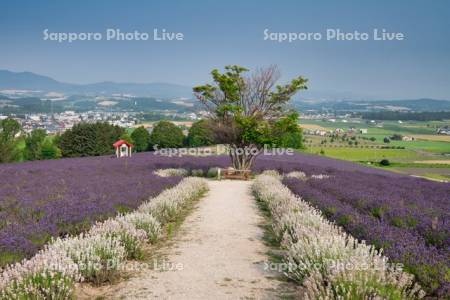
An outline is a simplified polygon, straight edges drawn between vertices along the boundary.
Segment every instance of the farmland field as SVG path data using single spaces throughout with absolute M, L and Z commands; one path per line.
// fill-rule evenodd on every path
M 344 147 L 346 148 L 319 147 L 310 147 L 305 151 L 315 154 L 319 154 L 322 149 L 325 155 L 334 158 L 352 161 L 362 161 L 377 162 L 381 160 L 386 158 L 398 162 L 405 162 L 422 159 L 424 157 L 419 154 L 413 151 L 408 150 L 392 149 L 378 149 L 356 148 Z
M 362 120 L 351 120 L 347 122 L 339 121 L 333 122 L 321 120 L 301 120 L 301 125 L 305 131 L 306 148 L 304 152 L 318 154 L 334 158 L 358 162 L 376 167 L 381 160 L 386 159 L 393 163 L 388 169 L 395 172 L 426 177 L 435 180 L 442 180 L 447 181 L 450 176 L 450 136 L 436 134 L 436 129 L 449 123 L 437 121 L 429 122 L 407 122 L 401 123 L 389 121 L 379 125 L 369 124 Z M 346 139 L 334 138 L 328 136 L 320 136 L 308 134 L 309 130 L 319 129 L 331 132 L 338 128 L 344 131 L 340 136 L 347 135 Z M 384 142 L 385 137 L 389 138 L 395 134 L 412 137 L 414 141 L 400 141 L 390 139 L 389 143 Z M 438 161 L 444 165 L 448 165 L 446 171 L 436 169 L 433 161 Z M 347 133 L 350 128 L 361 129 L 367 129 L 367 133 L 361 135 L 359 132 Z M 415 163 L 421 162 L 422 166 Z

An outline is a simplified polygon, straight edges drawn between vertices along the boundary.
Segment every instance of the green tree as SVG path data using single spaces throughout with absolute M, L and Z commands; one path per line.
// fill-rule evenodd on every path
M 114 150 L 112 144 L 118 140 L 125 132 L 123 128 L 103 122 L 97 123 L 81 123 L 74 126 L 73 128 L 66 131 L 60 136 L 58 146 L 61 150 L 62 156 L 67 157 L 94 156 L 113 154 Z
M 11 118 L 8 118 L 0 121 L 0 163 L 16 161 L 18 158 L 19 154 L 17 150 L 17 142 L 16 135 L 21 131 L 21 127 L 19 123 L 15 120 Z
M 25 139 L 25 143 L 24 158 L 27 160 L 37 160 L 42 159 L 42 144 L 43 144 L 45 140 L 47 135 L 46 130 L 42 129 L 34 129 Z
M 192 124 L 191 129 L 190 127 L 187 139 L 187 144 L 191 147 L 195 147 L 206 146 L 210 145 L 214 143 L 214 138 L 212 130 L 210 125 L 208 121 L 206 120 L 201 120 Z
M 403 138 L 404 137 L 400 134 L 395 134 L 389 138 L 392 140 L 397 141 L 401 141 Z
M 128 142 L 128 143 L 133 144 L 134 144 L 134 141 L 130 135 L 126 132 L 125 132 L 118 138 L 121 139 Z
M 148 131 L 142 126 L 140 126 L 133 131 L 131 135 L 132 140 L 134 141 L 134 145 L 137 152 L 140 152 L 145 151 L 149 149 L 150 137 L 150 135 Z
M 209 112 L 211 124 L 214 126 L 213 130 L 216 142 L 228 144 L 230 157 L 234 168 L 239 169 L 250 169 L 256 157 L 261 151 L 265 145 L 282 146 L 293 138 L 289 134 L 299 137 L 301 133 L 298 129 L 297 119 L 293 123 L 294 115 L 286 107 L 291 98 L 300 90 L 306 89 L 307 79 L 300 76 L 285 85 L 276 85 L 280 75 L 276 66 L 257 70 L 253 75 L 246 77 L 242 74 L 248 71 L 245 67 L 235 66 L 225 66 L 225 72 L 221 73 L 217 70 L 212 71 L 213 84 L 198 86 L 193 89 L 196 96 Z M 280 127 L 285 126 L 286 130 L 284 139 L 277 135 Z
M 299 114 L 296 112 L 292 112 L 281 118 L 275 122 L 272 135 L 273 135 L 272 140 L 273 139 L 275 145 L 279 147 L 286 148 L 290 148 L 299 149 L 303 148 L 303 136 L 301 127 L 298 124 Z M 325 138 L 324 143 L 328 142 Z
M 56 159 L 61 157 L 61 151 L 55 144 L 51 139 L 48 138 L 44 140 L 44 141 L 41 148 L 41 158 L 44 159 Z
M 159 149 L 164 148 L 179 148 L 183 146 L 184 136 L 182 130 L 174 124 L 170 122 L 166 121 L 159 121 L 154 127 L 150 136 L 151 144 Z

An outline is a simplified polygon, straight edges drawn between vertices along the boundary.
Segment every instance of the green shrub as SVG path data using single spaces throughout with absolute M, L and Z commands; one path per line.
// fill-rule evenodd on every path
M 191 171 L 191 175 L 197 177 L 201 177 L 205 174 L 204 173 L 202 169 L 194 169 Z
M 218 167 L 214 167 L 209 169 L 206 175 L 206 177 L 210 178 L 214 178 L 218 176 L 219 167 L 218 169 Z
M 387 159 L 383 159 L 380 161 L 380 165 L 385 166 L 389 166 L 390 165 L 390 161 Z

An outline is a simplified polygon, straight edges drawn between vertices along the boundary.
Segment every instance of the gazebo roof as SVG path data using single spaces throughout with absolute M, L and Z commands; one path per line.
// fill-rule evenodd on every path
M 123 145 L 124 144 L 125 144 L 129 147 L 133 147 L 134 146 L 130 143 L 124 140 L 121 139 L 117 141 L 112 145 L 116 148 L 117 148 Z

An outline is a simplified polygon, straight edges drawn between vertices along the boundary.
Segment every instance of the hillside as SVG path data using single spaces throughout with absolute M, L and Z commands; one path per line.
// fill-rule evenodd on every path
M 135 96 L 144 96 L 164 98 L 183 97 L 191 97 L 192 92 L 190 87 L 168 83 L 129 83 L 103 82 L 88 84 L 74 84 L 61 82 L 49 77 L 29 72 L 13 72 L 6 70 L 0 70 L 0 90 L 32 90 L 46 92 L 55 92 L 67 94 L 96 94 L 111 95 L 116 93 L 127 94 L 131 94 Z

